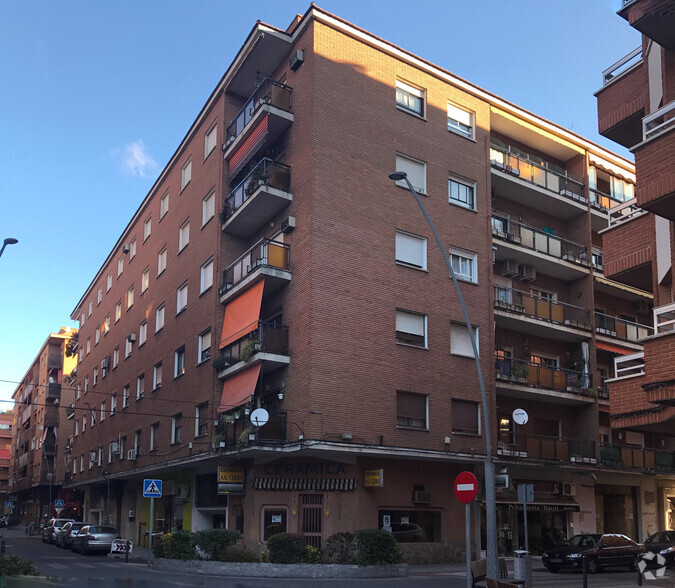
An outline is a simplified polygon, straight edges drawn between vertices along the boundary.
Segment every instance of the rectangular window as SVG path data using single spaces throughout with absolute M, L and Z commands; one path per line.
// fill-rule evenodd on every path
M 169 209 L 169 192 L 166 192 L 160 199 L 160 220 L 166 215 Z
M 452 410 L 452 433 L 459 433 L 479 435 L 480 433 L 479 403 L 456 399 L 452 399 L 451 412 Z
M 397 426 L 421 429 L 428 429 L 428 397 L 425 395 L 401 391 L 397 391 Z
M 142 374 L 137 377 L 137 384 L 136 399 L 139 400 L 144 397 L 144 374 Z
M 113 351 L 113 369 L 117 367 L 119 364 L 119 347 L 116 347 Z
M 421 89 L 414 87 L 399 80 L 396 80 L 396 105 L 400 108 L 423 117 L 424 116 L 425 100 L 425 91 Z
M 138 345 L 140 347 L 146 342 L 147 338 L 147 320 L 142 322 L 139 326 L 139 330 Z
M 473 138 L 474 132 L 474 116 L 472 112 L 467 111 L 449 103 L 447 106 L 448 126 L 448 130 L 462 135 L 469 138 Z
M 99 286 L 98 290 L 97 291 L 97 306 L 101 303 L 102 299 L 102 286 Z
M 198 363 L 206 361 L 210 359 L 211 341 L 211 329 L 208 330 L 200 334 L 198 338 Z
M 110 331 L 111 318 L 110 314 L 109 314 L 105 316 L 103 328 L 104 334 L 106 334 Z
M 80 328 L 82 328 L 84 326 L 85 322 L 85 312 L 82 312 L 80 320 Z
M 178 251 L 180 252 L 186 247 L 189 242 L 189 238 L 190 224 L 188 219 L 180 228 L 179 230 Z
M 89 377 L 87 376 L 85 376 L 84 381 L 84 394 L 87 394 L 89 389 Z
M 125 341 L 125 359 L 129 357 L 131 355 L 132 351 L 133 344 L 129 337 L 127 337 Z
M 128 289 L 127 296 L 127 310 L 133 306 L 134 300 L 134 287 L 133 285 Z
M 426 270 L 427 246 L 427 242 L 426 238 L 421 237 L 400 231 L 396 231 L 396 262 Z
M 80 472 L 83 472 L 84 470 L 84 457 L 83 453 L 80 457 Z
M 82 420 L 82 433 L 85 433 L 86 429 L 87 416 L 85 415 L 83 415 Z
M 115 414 L 116 410 L 117 398 L 117 396 L 114 392 L 111 396 L 110 411 L 111 416 Z
M 89 317 L 92 315 L 93 309 L 93 302 L 91 301 L 89 301 L 88 306 L 88 315 Z
M 155 333 L 159 332 L 163 328 L 164 324 L 165 312 L 165 307 L 162 303 L 156 310 L 156 318 Z
M 181 191 L 186 187 L 191 180 L 191 171 L 192 165 L 190 159 L 183 167 L 181 171 Z
M 426 163 L 397 153 L 396 160 L 396 171 L 402 171 L 407 173 L 408 179 L 418 193 L 426 194 Z M 408 188 L 407 184 L 404 180 L 400 180 L 395 183 L 403 188 Z
M 141 430 L 137 430 L 134 434 L 134 449 L 137 456 L 141 454 L 141 448 L 142 432 Z
M 450 177 L 448 181 L 448 188 L 449 202 L 452 204 L 456 204 L 473 210 L 475 209 L 474 186 L 475 185 Z
M 282 533 L 286 533 L 288 529 L 287 524 L 287 515 L 288 517 L 287 509 L 283 507 L 265 507 L 263 511 L 263 521 L 262 538 L 264 542 L 274 535 Z
M 95 340 L 95 346 L 99 344 L 100 340 L 100 328 L 98 325 L 95 329 L 95 337 L 94 342 Z
M 162 380 L 162 363 L 160 362 L 153 367 L 153 391 L 161 388 Z
M 91 350 L 91 339 L 89 336 L 86 341 L 86 355 L 88 356 Z
M 150 451 L 157 450 L 158 437 L 159 423 L 153 423 L 150 428 Z
M 106 283 L 106 292 L 107 292 L 111 289 L 112 285 L 112 281 L 113 277 L 112 272 L 109 272 Z
M 124 263 L 124 259 L 125 258 L 121 257 L 118 259 L 117 266 L 117 277 L 119 278 L 123 272 Z
M 188 293 L 188 286 L 187 282 L 180 286 L 177 290 L 177 314 L 183 311 L 187 307 Z
M 430 543 L 439 543 L 442 541 L 441 534 L 441 511 L 419 510 L 378 510 L 378 527 L 383 528 L 386 519 L 391 529 L 391 533 L 396 539 L 398 543 L 415 543 L 419 542 Z
M 450 252 L 450 258 L 453 270 L 457 279 L 477 283 L 477 255 L 474 253 L 457 249 L 452 249 Z
M 186 347 L 182 346 L 174 352 L 174 378 L 181 376 L 185 373 L 185 348 Z
M 79 399 L 81 396 L 81 385 L 82 384 L 78 383 L 76 393 L 76 399 Z
M 141 294 L 142 294 L 148 289 L 149 285 L 149 268 L 147 268 L 143 271 L 142 275 L 141 284 Z
M 162 272 L 166 270 L 167 264 L 167 249 L 165 246 L 158 254 L 158 258 L 157 275 L 159 276 Z
M 473 348 L 466 324 L 452 322 L 450 331 L 451 335 L 451 354 L 456 355 L 474 358 Z M 478 327 L 472 325 L 477 348 L 478 348 Z
M 217 125 L 215 125 L 205 134 L 204 153 L 204 159 L 206 159 L 211 152 L 215 147 L 217 142 Z
M 123 388 L 122 404 L 122 408 L 127 408 L 129 405 L 129 385 L 125 385 Z
M 98 381 L 98 368 L 97 366 L 93 368 L 93 378 L 92 385 L 95 386 L 97 385 Z
M 149 217 L 145 220 L 143 228 L 143 241 L 145 242 L 147 239 L 151 234 L 151 217 Z
M 215 191 L 213 190 L 202 200 L 202 227 L 212 218 L 215 216 Z
M 79 420 L 75 420 L 74 431 L 74 435 L 77 436 L 79 435 Z
M 172 417 L 171 426 L 171 444 L 176 444 L 181 442 L 182 436 L 182 412 Z
M 130 247 L 129 256 L 130 260 L 134 258 L 136 256 L 136 252 L 137 248 L 136 246 L 137 242 L 135 237 L 130 243 Z
M 426 348 L 427 319 L 426 315 L 413 313 L 401 310 L 396 310 L 396 343 Z
M 115 310 L 115 322 L 117 322 L 120 320 L 122 312 L 122 303 L 123 302 L 119 301 L 116 303 Z
M 100 403 L 100 415 L 99 422 L 103 422 L 105 420 L 106 412 L 106 405 L 105 401 L 104 401 Z
M 204 263 L 201 267 L 200 274 L 200 294 L 212 287 L 213 283 L 213 258 Z
M 199 405 L 195 408 L 195 429 L 194 436 L 197 437 L 207 434 L 208 426 L 208 403 L 203 404 Z

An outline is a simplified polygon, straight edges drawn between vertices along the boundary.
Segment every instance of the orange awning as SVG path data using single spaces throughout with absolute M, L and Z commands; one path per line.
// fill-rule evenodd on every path
M 603 350 L 622 355 L 627 355 L 637 353 L 633 350 L 628 350 L 615 346 L 607 344 L 600 342 L 596 342 L 596 347 Z
M 224 385 L 218 412 L 226 412 L 250 401 L 253 394 L 254 394 L 261 367 L 260 362 L 254 366 L 236 374 L 231 377 L 226 379 Z
M 264 283 L 263 279 L 227 304 L 224 319 L 219 348 L 221 349 L 244 336 L 257 328 L 260 312 Z

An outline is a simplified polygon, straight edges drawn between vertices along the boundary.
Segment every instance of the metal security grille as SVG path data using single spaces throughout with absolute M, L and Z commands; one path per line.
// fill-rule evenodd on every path
M 281 479 L 275 478 L 255 478 L 252 482 L 252 488 L 260 490 L 274 490 L 321 491 L 354 491 L 356 488 L 356 479 L 310 479 L 288 478 Z
M 322 500 L 323 496 L 320 494 L 312 494 L 310 495 L 301 495 L 302 513 L 302 519 L 301 524 L 302 532 L 306 545 L 310 545 L 318 549 L 321 549 L 321 532 L 322 510 Z

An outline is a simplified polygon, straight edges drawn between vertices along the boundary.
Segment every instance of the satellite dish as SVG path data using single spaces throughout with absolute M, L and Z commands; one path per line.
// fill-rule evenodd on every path
M 250 421 L 254 426 L 258 427 L 262 427 L 267 423 L 269 419 L 269 415 L 268 411 L 262 408 L 257 408 L 251 413 L 250 417 Z
M 515 409 L 512 414 L 513 420 L 519 425 L 523 425 L 527 423 L 529 418 L 527 412 L 522 409 Z

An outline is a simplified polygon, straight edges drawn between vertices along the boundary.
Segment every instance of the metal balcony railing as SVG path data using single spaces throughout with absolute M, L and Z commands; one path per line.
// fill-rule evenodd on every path
M 647 211 L 637 206 L 635 197 L 613 208 L 609 211 L 609 227 L 611 228 L 639 217 L 647 213 Z
M 674 126 L 675 126 L 675 99 L 653 113 L 647 116 L 642 119 L 643 139 L 645 141 L 652 138 L 656 135 Z
M 495 308 L 561 325 L 570 326 L 587 329 L 591 329 L 590 316 L 590 310 L 569 304 L 539 297 L 532 294 L 509 288 L 494 286 Z
M 288 112 L 292 112 L 291 108 L 292 88 L 266 77 L 260 84 L 255 91 L 229 125 L 228 124 L 226 139 L 228 144 L 235 140 L 238 135 L 241 134 L 248 123 L 253 118 L 259 107 L 267 104 Z
M 282 355 L 288 355 L 288 326 L 272 323 L 266 323 L 262 321 L 258 321 L 258 327 L 253 331 L 247 334 L 222 350 L 222 357 L 231 365 L 240 361 L 247 361 L 254 355 L 258 353 L 268 353 Z
M 598 312 L 595 312 L 596 333 L 616 338 L 627 341 L 635 342 L 654 333 L 653 327 L 637 323 Z
M 56 382 L 48 382 L 46 389 L 46 399 L 60 399 L 61 395 L 61 384 Z
M 603 87 L 627 71 L 635 65 L 642 61 L 643 57 L 641 46 L 635 49 L 615 63 L 603 71 Z
M 591 374 L 578 371 L 546 366 L 525 360 L 496 356 L 496 376 L 498 380 L 510 383 L 525 385 L 532 387 L 587 396 L 591 396 L 592 381 Z
M 653 308 L 653 314 L 654 326 L 657 333 L 664 333 L 673 331 L 675 328 L 675 303 Z
M 516 457 L 580 463 L 596 463 L 595 443 L 591 441 L 584 441 L 576 439 L 565 439 L 547 436 L 512 434 L 500 432 L 500 439 L 497 450 L 498 455 Z
M 231 216 L 262 186 L 268 186 L 288 193 L 290 186 L 290 167 L 276 162 L 264 157 L 234 189 L 225 199 L 224 210 L 224 220 L 226 220 Z
M 267 424 L 259 429 L 256 439 L 257 442 L 279 442 L 286 441 L 287 433 L 287 413 L 283 411 L 271 411 Z
M 220 289 L 220 294 L 222 295 L 246 277 L 253 271 L 262 266 L 274 267 L 279 269 L 288 270 L 290 266 L 290 248 L 288 244 L 282 243 L 268 239 L 262 239 L 242 255 L 223 271 L 223 284 Z
M 644 353 L 642 352 L 632 354 L 619 356 L 614 358 L 614 367 L 615 379 L 619 379 L 627 377 L 640 376 L 645 374 Z
M 570 177 L 566 172 L 562 173 L 554 170 L 547 166 L 542 160 L 538 162 L 533 160 L 532 156 L 524 157 L 513 153 L 506 149 L 492 145 L 490 149 L 490 155 L 491 165 L 497 169 L 510 173 L 524 180 L 557 194 L 582 203 L 586 202 L 583 182 Z
M 674 455 L 672 451 L 658 451 L 653 449 L 630 446 L 620 446 L 607 444 L 601 446 L 601 464 L 607 467 L 648 470 L 652 470 L 664 472 L 672 472 L 674 468 Z

